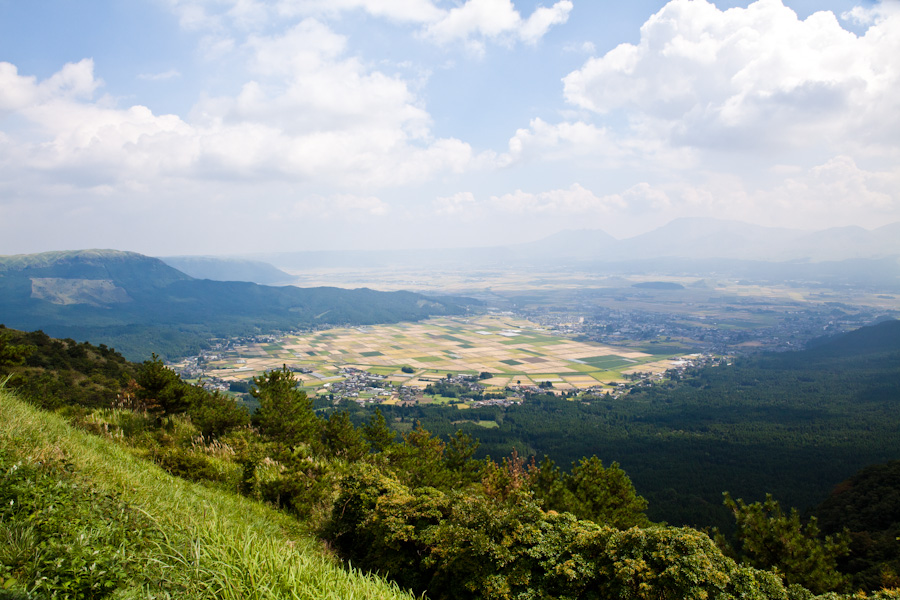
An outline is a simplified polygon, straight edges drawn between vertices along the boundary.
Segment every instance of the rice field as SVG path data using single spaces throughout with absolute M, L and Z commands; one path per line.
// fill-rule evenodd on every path
M 666 368 L 666 361 L 660 361 L 660 357 L 630 349 L 574 340 L 554 335 L 531 322 L 516 318 L 495 315 L 471 319 L 441 318 L 423 322 L 328 330 L 284 337 L 280 342 L 238 346 L 210 364 L 208 374 L 226 380 L 246 380 L 265 371 L 287 365 L 311 371 L 300 375 L 306 385 L 313 387 L 340 379 L 340 367 L 353 367 L 388 377 L 392 382 L 424 387 L 428 382 L 449 373 L 491 373 L 493 377 L 482 382 L 490 388 L 551 381 L 556 389 L 583 389 L 622 380 L 624 374 L 635 370 L 654 371 Z M 414 372 L 404 374 L 403 367 Z

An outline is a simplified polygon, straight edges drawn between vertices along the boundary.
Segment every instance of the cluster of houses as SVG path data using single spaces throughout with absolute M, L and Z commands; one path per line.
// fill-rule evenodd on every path
M 341 367 L 340 371 L 344 379 L 340 381 L 327 382 L 323 385 L 333 400 L 351 399 L 361 403 L 382 403 L 387 400 L 396 399 L 402 404 L 415 404 L 421 399 L 422 393 L 420 389 L 411 386 L 397 385 L 388 380 L 385 376 L 350 367 Z

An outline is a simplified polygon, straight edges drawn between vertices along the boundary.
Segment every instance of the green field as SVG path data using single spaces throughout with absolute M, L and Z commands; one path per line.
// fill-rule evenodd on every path
M 482 382 L 489 388 L 500 388 L 520 381 L 525 385 L 551 380 L 557 390 L 584 389 L 623 380 L 625 374 L 633 370 L 662 371 L 669 365 L 659 356 L 629 348 L 613 347 L 552 335 L 531 322 L 512 317 L 487 316 L 474 319 L 450 318 L 435 319 L 423 322 L 340 329 L 289 336 L 276 343 L 252 344 L 238 347 L 211 364 L 208 374 L 227 380 L 246 380 L 265 371 L 286 365 L 304 368 L 313 371 L 302 376 L 304 386 L 314 388 L 340 375 L 340 367 L 347 366 L 394 378 L 406 384 L 423 387 L 431 380 L 451 374 L 488 372 L 494 376 Z M 415 369 L 415 374 L 404 374 L 399 370 L 405 366 Z

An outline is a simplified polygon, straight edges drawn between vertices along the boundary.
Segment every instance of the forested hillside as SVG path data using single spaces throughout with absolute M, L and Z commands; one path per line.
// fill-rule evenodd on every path
M 773 499 L 760 504 L 726 499 L 737 526 L 733 543 L 713 539 L 698 530 L 654 524 L 646 513 L 647 504 L 618 464 L 582 457 L 569 472 L 513 454 L 499 460 L 476 460 L 477 441 L 460 432 L 442 440 L 418 425 L 399 436 L 378 411 L 359 428 L 340 410 L 316 412 L 289 370 L 274 370 L 255 379 L 251 391 L 260 408 L 252 417 L 230 397 L 186 384 L 156 359 L 128 366 L 113 351 L 6 330 L 0 336 L 0 370 L 25 383 L 55 362 L 77 379 L 120 364 L 120 387 L 104 399 L 88 395 L 43 402 L 36 386 L 21 385 L 23 398 L 55 407 L 79 428 L 106 440 L 91 438 L 27 407 L 7 390 L 0 390 L 0 467 L 6 475 L 0 488 L 0 520 L 7 542 L 3 549 L 2 585 L 13 594 L 66 597 L 130 597 L 139 589 L 185 597 L 322 597 L 326 588 L 342 597 L 378 597 L 378 582 L 337 574 L 307 541 L 280 543 L 284 532 L 307 527 L 354 567 L 375 571 L 427 598 L 511 599 L 516 598 L 677 598 L 810 600 L 814 594 L 866 590 L 872 598 L 897 598 L 898 592 L 877 591 L 892 582 L 889 562 L 864 588 L 839 569 L 839 560 L 849 560 L 850 541 L 843 532 L 826 537 L 816 525 L 782 509 Z M 171 474 L 203 483 L 202 487 L 171 483 L 137 458 L 155 463 Z M 238 494 L 282 510 L 267 526 L 265 509 L 236 499 Z M 90 554 L 76 541 L 91 535 Z M 124 538 L 130 528 L 142 534 Z M 28 515 L 42 515 L 29 525 Z
M 133 253 L 106 250 L 91 250 L 0 257 L 0 317 L 7 326 L 25 330 L 40 329 L 54 336 L 110 345 L 133 359 L 147 359 L 152 351 L 162 356 L 194 354 L 211 338 L 238 336 L 332 324 L 366 324 L 416 320 L 435 315 L 464 314 L 466 309 L 459 299 L 452 301 L 406 292 L 380 292 L 368 289 L 273 287 L 244 282 L 229 282 L 194 279 L 156 259 Z

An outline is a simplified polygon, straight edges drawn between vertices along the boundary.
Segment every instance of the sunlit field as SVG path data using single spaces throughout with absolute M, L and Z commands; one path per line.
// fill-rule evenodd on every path
M 340 379 L 340 367 L 352 367 L 388 377 L 393 382 L 423 387 L 437 376 L 453 373 L 490 373 L 492 377 L 483 381 L 488 388 L 551 381 L 556 389 L 583 389 L 622 380 L 623 375 L 635 370 L 660 371 L 669 367 L 666 359 L 630 349 L 577 341 L 549 333 L 529 321 L 507 316 L 487 316 L 474 319 L 436 319 L 424 322 L 330 330 L 283 337 L 277 342 L 236 346 L 208 364 L 207 373 L 225 380 L 242 380 L 285 365 L 312 370 L 299 376 L 307 386 L 316 386 Z

